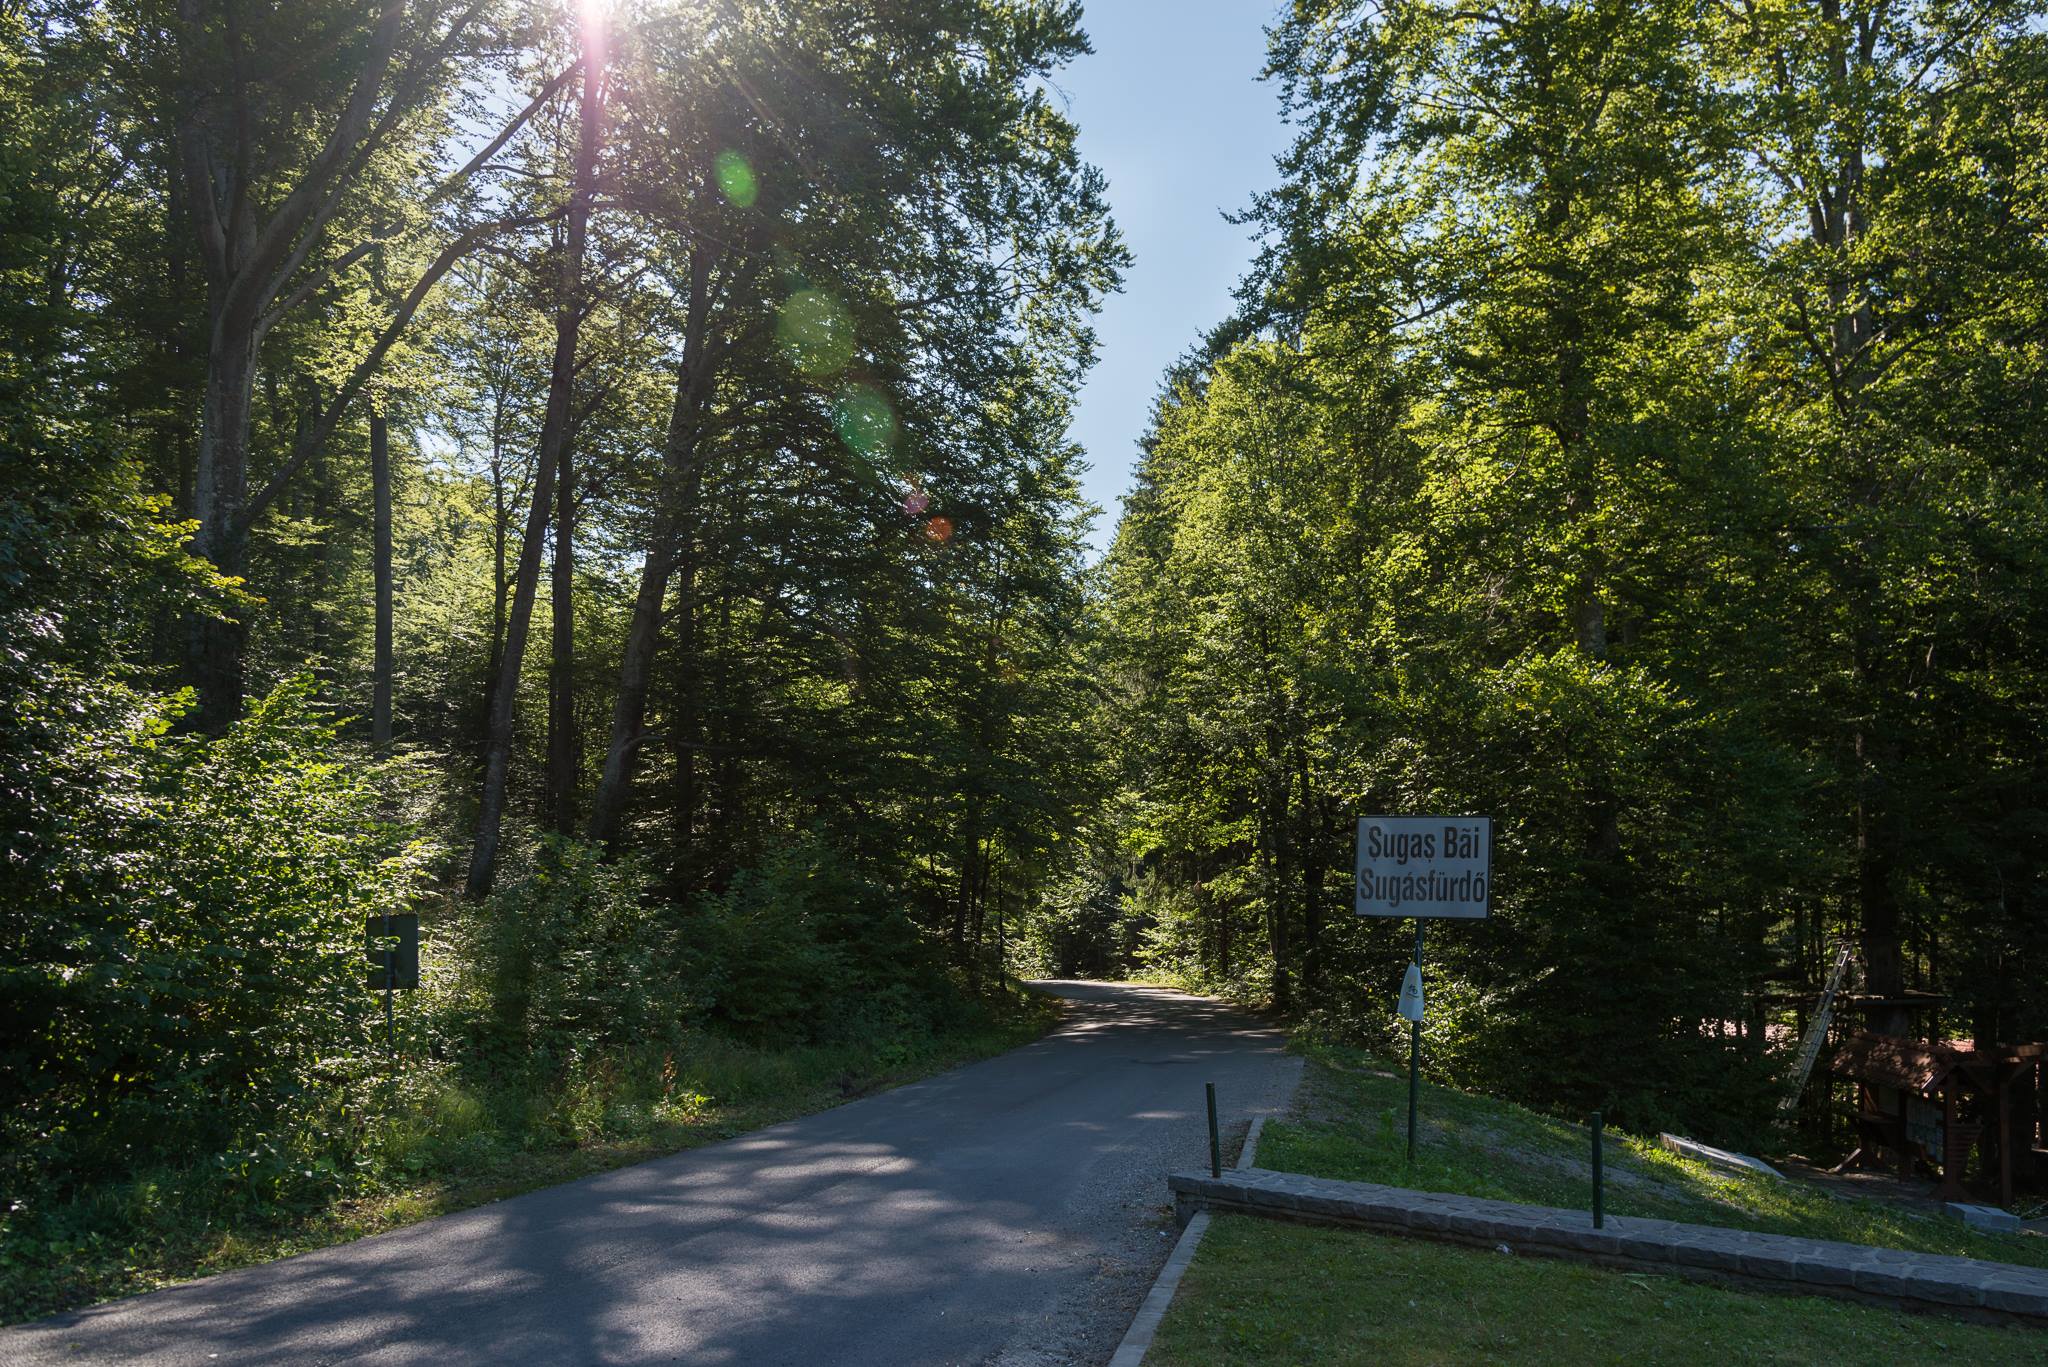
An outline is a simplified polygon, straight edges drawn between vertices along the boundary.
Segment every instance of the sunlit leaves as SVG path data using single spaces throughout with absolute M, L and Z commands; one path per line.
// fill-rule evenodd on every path
M 884 463 L 893 455 L 898 435 L 897 420 L 886 398 L 873 386 L 852 382 L 841 389 L 834 403 L 834 426 L 849 449 L 873 462 Z
M 792 293 L 777 312 L 776 337 L 789 361 L 805 374 L 814 377 L 827 377 L 841 372 L 853 358 L 856 340 L 852 318 L 844 303 L 830 291 L 806 287 Z

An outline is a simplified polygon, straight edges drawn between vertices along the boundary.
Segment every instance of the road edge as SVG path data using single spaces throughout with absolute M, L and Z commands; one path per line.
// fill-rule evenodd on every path
M 1194 1215 L 1183 1230 L 1154 1284 L 1108 1363 L 1108 1367 L 1141 1367 L 1157 1331 L 1171 1305 L 1180 1283 L 1210 1223 L 1210 1213 L 1202 1211 Z M 1235 1166 L 1238 1170 L 1254 1167 L 1257 1148 L 1267 1116 L 1259 1115 L 1252 1120 Z

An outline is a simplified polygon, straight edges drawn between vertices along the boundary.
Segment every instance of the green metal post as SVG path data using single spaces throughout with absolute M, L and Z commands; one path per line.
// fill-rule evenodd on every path
M 1207 1112 L 1212 1178 L 1220 1178 L 1221 1171 L 1220 1154 L 1220 1142 L 1217 1112 L 1215 1083 L 1209 1081 L 1206 1085 Z
M 385 998 L 387 1033 L 387 1054 L 395 1057 L 395 1036 L 393 1006 L 395 987 L 396 950 L 391 938 L 390 912 L 387 905 L 383 913 L 383 926 L 387 971 Z
M 1411 1049 L 1407 1135 L 1407 1161 L 1412 1164 L 1416 1153 L 1419 1094 L 1420 1020 L 1411 1022 Z M 1423 960 L 1425 919 L 1417 917 L 1414 963 L 1419 974 Z

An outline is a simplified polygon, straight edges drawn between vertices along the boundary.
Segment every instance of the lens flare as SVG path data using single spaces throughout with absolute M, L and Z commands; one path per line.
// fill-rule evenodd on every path
M 834 295 L 818 289 L 802 289 L 791 295 L 779 310 L 776 327 L 778 342 L 795 367 L 811 376 L 824 376 L 838 373 L 851 361 L 854 349 L 854 326 L 848 310 Z
M 850 382 L 840 390 L 835 400 L 833 412 L 834 425 L 842 440 L 851 451 L 873 462 L 884 463 L 893 453 L 898 432 L 897 421 L 886 398 L 870 385 Z
M 954 525 L 951 520 L 941 515 L 931 517 L 924 530 L 928 540 L 938 545 L 943 545 L 949 542 L 954 532 Z
M 722 194 L 731 204 L 742 209 L 752 207 L 758 196 L 758 182 L 754 171 L 743 155 L 735 151 L 728 150 L 718 153 L 714 165 L 714 175 Z

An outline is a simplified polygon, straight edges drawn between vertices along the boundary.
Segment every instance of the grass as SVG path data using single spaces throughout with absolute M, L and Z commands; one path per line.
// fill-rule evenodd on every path
M 1752 1294 L 1665 1277 L 1624 1273 L 1343 1230 L 1293 1225 L 1246 1216 L 1216 1216 L 1146 1359 L 1148 1367 L 1262 1367 L 1266 1364 L 1614 1364 L 1789 1365 L 1940 1361 L 2010 1363 L 2048 1361 L 2048 1337 L 2032 1330 L 1965 1323 L 1816 1298 Z
M 1267 1125 L 1259 1152 L 1259 1165 L 1269 1169 L 1582 1210 L 1590 1206 L 1589 1135 L 1585 1128 L 1493 1099 L 1427 1084 L 1422 1089 L 1418 1154 L 1412 1167 L 1405 1158 L 1406 1076 L 1358 1051 L 1312 1045 L 1296 1117 Z M 1955 1221 L 1873 1201 L 1834 1195 L 1810 1184 L 1728 1172 L 1666 1152 L 1654 1140 L 1606 1130 L 1606 1208 L 1610 1214 L 1652 1217 L 2048 1267 L 2048 1237 L 1980 1234 Z
M 1060 1017 L 1057 1001 L 1013 988 L 1007 1011 L 983 1026 L 937 1037 L 770 1050 L 703 1035 L 690 1049 L 638 1069 L 642 1076 L 599 1070 L 576 1085 L 544 1094 L 509 1090 L 480 1095 L 443 1074 L 421 1073 L 375 1122 L 366 1146 L 375 1160 L 331 1200 L 270 1202 L 249 1194 L 248 1184 L 206 1169 L 141 1172 L 120 1183 L 78 1193 L 62 1207 L 22 1217 L 19 1207 L 0 1203 L 0 1324 L 9 1324 L 351 1240 L 450 1212 L 722 1140 L 1016 1047 L 1044 1034 Z

